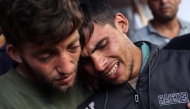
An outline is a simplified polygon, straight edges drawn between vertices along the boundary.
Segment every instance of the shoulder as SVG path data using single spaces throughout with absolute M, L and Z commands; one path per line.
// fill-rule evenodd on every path
M 190 31 L 190 22 L 185 21 L 181 19 L 178 19 L 182 28 L 186 28 L 188 31 L 189 33 Z
M 183 35 L 172 39 L 164 48 L 165 49 L 169 49 L 184 50 L 189 50 L 190 48 L 189 44 L 190 42 L 190 34 L 185 34 L 187 35 Z
M 181 70 L 181 68 L 185 68 L 183 70 L 190 72 L 190 67 L 189 69 L 190 63 L 190 51 L 188 50 L 178 50 L 162 49 L 158 49 L 158 51 L 154 57 L 151 57 L 151 67 L 152 71 L 154 69 L 159 70 L 163 70 L 171 72 L 174 70 L 175 71 L 176 69 Z
M 147 34 L 148 32 L 148 27 L 146 27 L 148 26 L 144 27 L 141 29 L 140 29 L 130 36 L 138 36 L 139 35 L 140 36 L 144 34 Z
M 162 57 L 161 60 L 162 58 L 164 62 L 164 60 L 170 61 L 177 62 L 175 63 L 181 64 L 183 64 L 179 62 L 184 62 L 189 63 L 190 61 L 189 62 L 190 56 L 190 50 L 175 50 L 165 49 L 161 49 L 160 52 L 160 57 Z
M 181 35 L 183 36 L 176 37 L 171 40 L 171 42 L 178 42 L 182 43 L 185 41 L 189 40 L 190 42 L 190 32 L 189 34 Z M 182 40 L 183 42 L 181 42 Z
M 0 106 L 1 109 L 6 108 L 12 108 L 14 107 L 15 109 L 14 104 L 14 103 L 18 102 L 18 97 L 15 97 L 18 95 L 13 92 L 15 92 L 14 87 L 15 86 L 12 86 L 10 81 L 9 80 L 6 76 L 7 75 L 2 75 L 0 78 L 0 99 L 1 97 L 0 102 L 1 105 Z
M 188 25 L 190 24 L 190 22 L 183 20 L 179 18 L 180 19 L 178 19 L 181 24 Z
M 128 37 L 130 38 L 132 42 L 141 41 L 139 40 L 143 39 L 149 35 L 148 29 L 147 25 L 146 27 L 144 27 L 136 32 L 130 36 Z

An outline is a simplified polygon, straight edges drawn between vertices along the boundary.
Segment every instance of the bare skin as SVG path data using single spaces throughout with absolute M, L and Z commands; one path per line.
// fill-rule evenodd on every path
M 64 92 L 65 91 L 70 87 L 72 87 L 74 83 L 76 72 L 76 68 L 77 70 L 78 62 L 77 64 L 80 54 L 81 50 L 80 46 L 78 30 L 75 30 L 75 32 L 55 46 L 37 46 L 32 43 L 28 42 L 25 42 L 24 46 L 21 52 L 20 50 L 19 50 L 11 44 L 8 44 L 6 49 L 11 58 L 18 62 L 19 64 L 16 68 L 17 71 L 23 76 L 29 80 L 36 83 L 41 84 L 45 86 L 51 87 L 53 89 Z
M 190 109 L 190 101 L 187 105 L 187 108 Z
M 3 35 L 2 33 L 0 36 L 0 48 L 4 45 L 6 41 L 4 36 Z
M 110 25 L 106 24 L 107 25 L 94 24 L 94 30 L 91 36 L 89 38 L 88 29 L 88 28 L 84 31 L 85 41 L 86 44 L 82 50 L 81 55 L 84 59 L 84 60 L 87 59 L 85 64 L 83 64 L 83 66 L 90 74 L 94 76 L 105 80 L 113 84 L 114 84 L 118 85 L 130 80 L 133 79 L 138 76 L 140 71 L 142 54 L 141 55 L 141 50 L 137 47 L 130 41 L 126 35 L 126 33 L 128 30 L 128 22 L 126 18 L 120 13 L 117 13 L 115 18 L 115 22 L 116 28 L 115 28 Z

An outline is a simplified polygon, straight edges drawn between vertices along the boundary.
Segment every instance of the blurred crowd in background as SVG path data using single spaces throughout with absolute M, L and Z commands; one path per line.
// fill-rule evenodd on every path
M 150 21 L 153 17 L 152 13 L 147 4 L 147 0 L 107 0 L 112 6 L 114 12 L 120 12 L 125 15 L 129 22 L 130 27 L 128 32 L 128 36 L 132 35 L 134 32 L 144 27 L 145 26 L 147 26 L 149 19 Z M 177 15 L 179 18 L 184 20 L 190 22 L 190 13 L 187 12 L 187 10 L 190 10 L 189 3 L 190 5 L 190 0 L 182 0 L 180 4 L 179 5 Z

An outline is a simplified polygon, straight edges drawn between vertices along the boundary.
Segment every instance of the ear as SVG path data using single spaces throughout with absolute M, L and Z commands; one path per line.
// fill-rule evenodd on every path
M 22 60 L 20 56 L 20 52 L 16 47 L 11 44 L 8 44 L 6 47 L 6 51 L 12 59 L 19 63 L 22 63 Z
M 115 16 L 115 24 L 118 29 L 121 28 L 123 32 L 123 33 L 127 33 L 128 31 L 129 26 L 128 21 L 124 15 L 120 13 L 117 13 Z

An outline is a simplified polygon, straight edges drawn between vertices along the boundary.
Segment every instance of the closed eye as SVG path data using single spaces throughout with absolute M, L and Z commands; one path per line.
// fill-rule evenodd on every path
M 107 40 L 108 40 L 106 36 L 105 38 L 104 38 L 97 42 L 97 45 L 96 43 L 94 50 L 93 48 L 92 53 L 96 51 L 95 50 L 104 48 L 107 44 Z
M 96 48 L 102 49 L 106 46 L 107 42 L 107 40 L 103 40 L 99 46 Z
M 77 52 L 78 50 L 78 48 L 79 50 L 81 46 L 79 40 L 78 41 L 70 45 L 69 44 L 68 51 L 69 51 L 73 53 Z
M 53 54 L 42 54 L 38 56 L 37 55 L 38 60 L 42 62 L 46 62 L 50 61 L 50 60 L 53 56 Z

